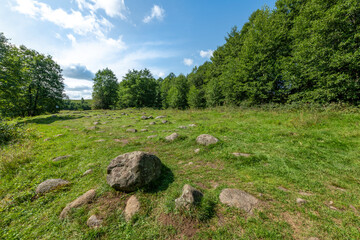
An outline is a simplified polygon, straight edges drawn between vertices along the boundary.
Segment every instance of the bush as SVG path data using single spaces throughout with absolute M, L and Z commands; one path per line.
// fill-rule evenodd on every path
M 17 138 L 19 134 L 19 127 L 14 124 L 9 124 L 1 122 L 0 123 L 0 145 L 2 145 Z

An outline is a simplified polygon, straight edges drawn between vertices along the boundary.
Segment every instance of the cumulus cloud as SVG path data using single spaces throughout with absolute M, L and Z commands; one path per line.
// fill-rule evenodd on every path
M 193 60 L 193 59 L 188 58 L 184 58 L 183 63 L 187 66 L 192 66 L 194 61 Z
M 69 96 L 70 99 L 81 99 L 82 96 L 85 99 L 91 99 L 92 95 L 92 91 L 93 81 L 81 80 L 74 78 L 65 78 L 64 82 L 65 84 L 65 94 Z
M 213 50 L 209 50 L 205 51 L 201 50 L 200 52 L 200 56 L 203 58 L 211 58 L 213 55 L 214 50 L 213 52 Z
M 40 19 L 44 21 L 48 21 L 53 23 L 63 28 L 73 30 L 76 34 L 84 35 L 88 33 L 92 33 L 98 36 L 104 36 L 104 33 L 111 29 L 113 25 L 105 18 L 98 18 L 93 12 L 88 15 L 83 15 L 81 12 L 73 10 L 67 12 L 60 8 L 56 9 L 52 9 L 49 5 L 37 1 L 29 0 L 16 0 L 17 5 L 13 7 L 13 10 L 36 19 Z
M 64 77 L 79 79 L 92 80 L 94 77 L 94 73 L 87 69 L 86 66 L 83 66 L 79 64 L 74 64 L 70 66 L 63 67 L 63 73 Z
M 154 19 L 156 19 L 160 21 L 163 20 L 165 14 L 165 10 L 159 6 L 158 5 L 154 5 L 151 11 L 151 13 L 150 15 L 145 17 L 143 20 L 144 23 L 148 23 L 152 21 Z
M 91 11 L 95 11 L 99 9 L 103 9 L 108 16 L 113 17 L 119 17 L 124 20 L 126 19 L 126 14 L 128 10 L 125 4 L 124 0 L 76 0 L 79 9 L 81 10 L 86 9 L 90 9 Z

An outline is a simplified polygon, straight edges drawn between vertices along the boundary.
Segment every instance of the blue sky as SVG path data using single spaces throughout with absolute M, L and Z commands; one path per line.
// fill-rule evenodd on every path
M 213 50 L 225 43 L 224 37 L 236 24 L 240 29 L 253 11 L 266 5 L 273 8 L 276 0 L 160 0 L 156 1 L 148 0 L 12 0 L 0 0 L 0 29 L 11 42 L 18 45 L 22 44 L 45 54 L 50 54 L 63 69 L 64 81 L 66 85 L 66 94 L 72 99 L 91 98 L 92 78 L 98 70 L 107 67 L 113 70 L 120 81 L 129 69 L 138 69 L 149 68 L 156 78 L 166 76 L 171 72 L 188 74 L 194 66 L 198 66 L 210 58 Z

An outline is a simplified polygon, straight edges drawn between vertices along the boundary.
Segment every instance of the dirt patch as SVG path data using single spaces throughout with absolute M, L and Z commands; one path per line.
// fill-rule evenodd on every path
M 122 192 L 108 192 L 89 205 L 89 209 L 96 209 L 97 213 L 97 214 L 100 218 L 104 219 L 113 212 L 117 209 L 123 209 L 125 206 L 126 194 Z
M 175 228 L 177 233 L 172 239 L 191 239 L 197 233 L 199 225 L 199 222 L 195 219 L 190 218 L 186 218 L 180 215 L 177 215 L 165 214 L 164 213 L 159 216 L 158 221 L 160 223 L 166 226 L 171 226 Z
M 293 238 L 296 239 L 306 239 L 306 233 L 310 230 L 309 227 L 313 224 L 309 221 L 308 221 L 302 217 L 300 213 L 293 214 L 287 213 L 289 212 L 285 212 L 281 214 L 282 219 L 284 219 L 291 227 L 293 231 Z

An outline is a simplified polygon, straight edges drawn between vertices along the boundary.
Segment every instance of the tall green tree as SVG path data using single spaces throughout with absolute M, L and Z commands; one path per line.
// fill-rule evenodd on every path
M 148 69 L 137 71 L 139 70 L 133 70 L 128 72 L 120 83 L 118 92 L 119 100 L 118 104 L 120 108 L 134 107 L 138 108 L 143 107 L 158 107 L 159 103 L 159 88 L 158 83 L 152 75 Z
M 184 109 L 188 107 L 187 98 L 187 94 L 189 90 L 187 81 L 186 77 L 182 74 L 179 75 L 179 76 L 175 78 L 175 80 L 168 93 L 167 100 L 167 102 L 171 108 Z
M 92 97 L 93 99 L 93 108 L 96 109 L 110 109 L 116 105 L 118 98 L 118 85 L 117 78 L 114 73 L 110 69 L 106 68 L 102 70 L 100 70 L 96 73 L 94 78 L 93 81 L 94 81 Z

